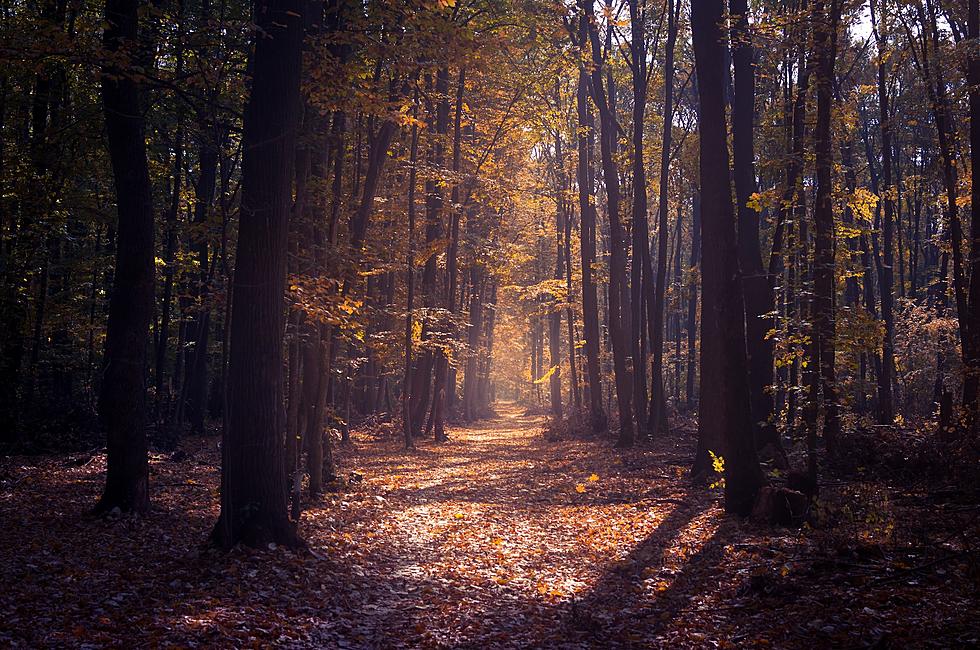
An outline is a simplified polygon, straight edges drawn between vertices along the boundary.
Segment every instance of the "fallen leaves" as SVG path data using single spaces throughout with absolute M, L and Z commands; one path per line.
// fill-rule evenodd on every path
M 186 440 L 191 459 L 178 464 L 154 457 L 151 467 L 155 509 L 144 519 L 89 520 L 82 514 L 97 498 L 104 472 L 103 455 L 79 467 L 56 459 L 9 459 L 0 471 L 0 622 L 0 646 L 28 647 L 125 645 L 252 647 L 696 647 L 867 645 L 884 636 L 900 647 L 926 635 L 949 646 L 968 645 L 976 637 L 965 561 L 926 567 L 932 556 L 897 553 L 898 531 L 882 540 L 877 555 L 849 559 L 832 556 L 822 532 L 756 529 L 723 515 L 713 494 L 690 488 L 683 470 L 691 451 L 689 434 L 658 440 L 653 446 L 618 453 L 600 441 L 546 442 L 538 433 L 542 421 L 506 410 L 500 419 L 452 431 L 452 443 L 405 454 L 396 441 L 355 433 L 356 448 L 337 450 L 343 468 L 357 470 L 364 480 L 305 508 L 301 528 L 311 547 L 307 555 L 280 548 L 219 554 L 200 549 L 217 514 L 218 459 L 212 440 Z

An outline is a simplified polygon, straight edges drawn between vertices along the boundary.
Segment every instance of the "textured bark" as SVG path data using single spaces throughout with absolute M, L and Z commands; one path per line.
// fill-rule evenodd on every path
M 770 444 L 781 450 L 779 435 L 773 420 L 773 400 L 771 390 L 773 382 L 773 345 L 767 334 L 773 325 L 771 318 L 765 316 L 774 310 L 774 297 L 771 281 L 762 264 L 759 228 L 759 215 L 749 204 L 752 194 L 757 191 L 753 129 L 755 113 L 755 80 L 754 47 L 748 21 L 748 5 L 746 0 L 729 0 L 730 12 L 733 17 L 732 39 L 734 78 L 734 95 L 732 105 L 732 136 L 734 179 L 737 202 L 739 264 L 742 272 L 745 297 L 745 315 L 750 394 L 758 448 Z
M 829 6 L 820 0 L 813 3 L 814 19 L 814 46 L 818 56 L 816 87 L 817 111 L 814 138 L 816 177 L 816 190 L 814 212 L 815 237 L 814 241 L 813 272 L 814 286 L 812 312 L 815 345 L 817 358 L 810 361 L 818 363 L 824 417 L 823 434 L 828 453 L 832 455 L 836 450 L 836 441 L 840 431 L 836 388 L 835 267 L 835 242 L 833 206 L 832 202 L 833 186 L 832 170 L 833 166 L 831 119 L 837 32 L 840 18 L 839 0 L 831 0 Z M 810 400 L 816 400 L 816 392 L 810 392 Z M 811 476 L 815 475 L 814 467 L 810 464 Z M 882 287 L 883 304 L 886 290 Z
M 656 280 L 651 312 L 649 316 L 651 348 L 653 358 L 651 376 L 651 393 L 650 412 L 648 428 L 655 436 L 668 432 L 667 409 L 664 382 L 664 365 L 663 361 L 664 341 L 665 303 L 667 281 L 668 231 L 667 225 L 670 160 L 670 151 L 672 144 L 674 55 L 679 19 L 680 0 L 667 0 L 668 28 L 664 69 L 665 85 L 664 89 L 662 145 L 661 151 L 658 206 L 658 246 Z
M 631 315 L 633 330 L 630 343 L 633 365 L 633 400 L 638 429 L 641 436 L 648 433 L 646 378 L 646 349 L 643 343 L 644 332 L 641 327 L 643 306 L 651 304 L 644 294 L 650 291 L 652 284 L 652 269 L 649 246 L 648 203 L 644 149 L 644 129 L 648 84 L 647 76 L 646 15 L 646 0 L 629 0 L 631 30 L 630 53 L 630 64 L 633 89 L 632 161 L 633 187 L 632 220 Z M 658 387 L 654 378 L 654 392 Z
M 695 188 L 692 199 L 692 234 L 691 253 L 689 263 L 687 318 L 686 322 L 687 344 L 687 365 L 685 391 L 685 397 L 686 405 L 689 410 L 695 408 L 696 393 L 695 389 L 696 367 L 697 313 L 697 307 L 700 266 L 701 238 L 701 196 L 699 188 Z
M 589 26 L 589 40 L 591 44 L 592 65 L 590 89 L 600 116 L 600 158 L 606 194 L 606 205 L 609 228 L 609 274 L 607 314 L 609 336 L 613 359 L 613 371 L 619 423 L 618 447 L 632 446 L 635 436 L 632 412 L 632 397 L 631 374 L 627 364 L 629 349 L 629 327 L 627 322 L 628 306 L 626 286 L 626 262 L 627 246 L 620 214 L 621 191 L 615 155 L 615 144 L 618 137 L 612 74 L 603 82 L 603 73 L 605 66 L 597 32 L 592 18 L 591 3 L 583 0 L 580 7 Z
M 577 174 L 581 229 L 580 242 L 582 281 L 583 318 L 591 429 L 595 433 L 606 431 L 607 423 L 602 401 L 601 372 L 599 354 L 599 343 L 600 335 L 597 288 L 593 276 L 593 266 L 596 260 L 596 215 L 593 192 L 592 169 L 590 154 L 594 128 L 593 118 L 588 105 L 588 80 L 584 69 L 580 69 L 577 89 L 578 137 L 578 159 Z M 584 24 L 579 30 L 580 38 L 584 38 Z
M 978 393 L 980 386 L 980 11 L 977 0 L 968 0 L 967 82 L 969 89 L 970 130 L 971 216 L 971 243 L 968 262 L 970 281 L 968 302 L 969 325 L 967 330 L 969 342 L 964 355 L 966 370 L 963 393 L 963 404 L 968 414 L 976 421 Z
M 284 461 L 284 427 L 282 366 L 287 238 L 295 148 L 299 120 L 304 4 L 298 0 L 258 0 L 254 17 L 264 37 L 257 39 L 251 61 L 252 87 L 244 119 L 241 213 L 234 280 L 228 384 L 227 426 L 223 434 L 222 459 L 221 513 L 213 533 L 213 541 L 223 549 L 242 543 L 260 548 L 272 542 L 294 546 L 302 543 L 288 517 Z
M 879 423 L 889 425 L 894 423 L 894 404 L 892 389 L 895 373 L 894 346 L 893 274 L 894 200 L 892 193 L 896 190 L 892 183 L 892 130 L 887 83 L 889 62 L 879 55 L 876 74 L 877 80 L 882 159 L 881 176 L 882 203 L 884 207 L 882 229 L 882 255 L 880 279 L 881 314 L 885 324 L 885 333 L 881 352 L 882 370 L 879 379 L 878 403 Z M 876 18 L 875 0 L 870 0 L 872 31 L 880 53 L 883 47 Z
M 723 10 L 722 0 L 702 0 L 692 5 L 692 31 L 699 91 L 700 172 L 702 199 L 702 255 L 701 410 L 699 420 L 699 451 L 706 451 L 706 445 L 721 442 L 725 465 L 725 507 L 727 511 L 747 515 L 764 480 L 755 451 L 748 389 L 743 300 L 736 245 L 735 220 L 730 182 L 724 93 L 725 67 L 721 26 Z
M 99 413 L 107 432 L 107 472 L 105 488 L 95 510 L 104 513 L 118 508 L 122 511 L 145 512 L 149 506 L 148 464 L 145 425 L 145 372 L 148 330 L 152 319 L 154 286 L 154 232 L 152 200 L 139 87 L 126 70 L 108 67 L 101 88 L 109 150 L 116 190 L 118 219 L 114 278 L 109 307 L 102 389 L 99 399 Z M 138 39 L 139 0 L 107 0 L 105 11 L 106 25 L 104 43 L 109 52 L 132 46 Z

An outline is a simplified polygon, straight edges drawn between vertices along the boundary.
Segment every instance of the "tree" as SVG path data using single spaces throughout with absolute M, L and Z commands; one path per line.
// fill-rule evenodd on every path
M 650 336 L 653 355 L 651 378 L 652 384 L 649 427 L 654 434 L 666 434 L 668 426 L 666 414 L 667 407 L 663 376 L 664 322 L 667 266 L 668 208 L 668 185 L 670 168 L 674 109 L 673 87 L 674 67 L 674 52 L 678 28 L 680 5 L 679 0 L 669 0 L 666 6 L 667 14 L 667 35 L 664 70 L 663 126 L 661 152 L 658 207 L 658 248 L 656 282 L 652 312 L 649 317 L 651 332 Z
M 817 363 L 824 411 L 824 439 L 829 453 L 834 453 L 840 425 L 837 409 L 835 361 L 835 266 L 832 164 L 831 117 L 836 49 L 836 34 L 840 17 L 840 5 L 838 0 L 831 0 L 829 7 L 819 0 L 813 3 L 814 21 L 814 45 L 818 59 L 816 69 L 817 118 L 814 133 L 817 183 L 814 210 L 815 235 L 813 268 L 814 280 L 812 315 L 814 326 L 814 348 L 818 358 L 810 360 Z M 811 443 L 810 473 L 815 476 L 815 468 Z M 817 396 L 814 392 L 809 396 L 812 404 L 816 403 Z M 810 421 L 811 439 L 814 433 L 815 421 Z M 890 285 L 882 288 L 883 292 L 891 289 Z
M 252 84 L 244 121 L 241 214 L 234 281 L 229 370 L 227 427 L 223 433 L 221 511 L 212 540 L 223 549 L 241 543 L 259 548 L 273 542 L 294 547 L 302 543 L 288 517 L 285 485 L 282 356 L 287 238 L 295 148 L 300 112 L 300 75 L 302 66 L 303 16 L 309 10 L 300 0 L 258 0 L 254 16 L 259 29 L 251 62 Z
M 104 70 L 101 89 L 106 126 L 107 142 L 116 190 L 118 220 L 114 282 L 110 300 L 102 388 L 99 398 L 99 412 L 107 432 L 107 471 L 105 488 L 95 510 L 98 514 L 118 509 L 124 512 L 145 512 L 149 507 L 149 485 L 145 421 L 146 341 L 153 310 L 154 280 L 154 232 L 153 209 L 140 91 L 133 72 L 117 63 L 109 63 Z M 140 3 L 136 0 L 106 0 L 104 42 L 108 54 L 116 56 L 130 54 L 137 47 Z
M 723 0 L 703 0 L 692 4 L 691 21 L 699 94 L 699 167 L 702 203 L 702 307 L 700 404 L 715 407 L 711 417 L 699 416 L 699 454 L 706 454 L 711 444 L 721 443 L 725 467 L 725 511 L 747 515 L 764 480 L 755 451 L 747 378 L 744 311 L 735 232 L 735 216 L 732 204 L 724 94 L 725 66 L 722 28 Z
M 730 0 L 730 12 L 732 16 L 732 57 L 734 73 L 734 91 L 732 105 L 732 142 L 735 189 L 737 204 L 739 263 L 742 273 L 745 302 L 745 315 L 750 389 L 753 417 L 757 433 L 757 447 L 772 444 L 781 452 L 779 433 L 773 421 L 773 402 L 771 388 L 773 381 L 773 349 L 768 333 L 771 327 L 766 317 L 775 307 L 772 286 L 762 264 L 759 225 L 760 216 L 751 206 L 751 198 L 757 191 L 754 139 L 755 115 L 755 52 L 748 17 L 748 3 L 744 0 Z
M 596 212 L 593 193 L 591 147 L 594 134 L 594 122 L 588 102 L 588 87 L 590 82 L 584 64 L 580 65 L 576 98 L 578 123 L 577 134 L 578 161 L 577 166 L 577 176 L 581 231 L 580 235 L 581 251 L 583 318 L 591 427 L 595 434 L 606 430 L 607 422 L 602 403 L 601 374 L 599 358 L 599 341 L 600 337 L 597 290 L 593 275 L 593 265 L 596 259 Z M 587 33 L 586 19 L 584 15 L 579 18 L 578 42 L 583 48 Z
M 600 157 L 606 194 L 606 210 L 609 224 L 610 250 L 608 296 L 608 313 L 609 335 L 613 353 L 614 377 L 620 427 L 617 446 L 628 447 L 634 443 L 634 430 L 632 408 L 632 379 L 627 364 L 630 330 L 628 323 L 629 308 L 626 281 L 626 241 L 620 213 L 621 190 L 615 151 L 618 135 L 612 73 L 608 73 L 604 81 L 602 74 L 606 66 L 604 59 L 611 47 L 611 32 L 607 33 L 607 41 L 605 51 L 600 45 L 598 32 L 589 0 L 580 0 L 581 19 L 588 27 L 587 34 L 592 63 L 588 88 L 600 115 Z
M 968 329 L 970 341 L 963 395 L 964 406 L 976 421 L 978 395 L 980 391 L 980 183 L 976 180 L 980 172 L 980 50 L 980 1 L 968 0 L 967 76 L 970 125 L 971 226 L 971 243 L 969 257 L 970 281 L 968 306 L 970 318 Z

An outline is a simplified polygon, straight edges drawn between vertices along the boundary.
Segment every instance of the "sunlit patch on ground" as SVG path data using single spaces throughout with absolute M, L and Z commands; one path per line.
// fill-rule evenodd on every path
M 901 517 L 875 487 L 876 500 L 892 509 L 857 527 L 843 541 L 876 548 L 874 557 L 837 557 L 839 533 L 761 528 L 723 516 L 716 492 L 689 485 L 684 469 L 691 452 L 687 431 L 623 453 L 601 440 L 547 442 L 541 434 L 543 420 L 504 406 L 498 419 L 450 431 L 452 440 L 441 447 L 424 438 L 418 452 L 404 453 L 399 440 L 355 431 L 355 447 L 337 450 L 343 470 L 360 472 L 365 480 L 344 492 L 330 493 L 304 511 L 301 528 L 312 552 L 237 550 L 223 556 L 202 548 L 217 514 L 218 461 L 214 439 L 187 439 L 188 460 L 178 463 L 154 456 L 151 466 L 155 510 L 144 519 L 91 520 L 82 514 L 98 498 L 105 458 L 9 459 L 0 475 L 0 579 L 0 646 L 77 647 L 113 644 L 372 648 L 381 647 L 738 647 L 767 644 L 776 647 L 854 646 L 926 638 L 943 639 L 947 647 L 969 640 L 976 606 L 960 563 L 936 564 L 928 573 L 914 570 L 932 556 L 896 555 L 899 531 L 881 532 Z M 848 486 L 871 493 L 871 486 Z

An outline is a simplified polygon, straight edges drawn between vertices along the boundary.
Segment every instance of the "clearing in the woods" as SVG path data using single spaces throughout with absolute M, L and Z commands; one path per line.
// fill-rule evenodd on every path
M 439 446 L 423 438 L 419 452 L 403 452 L 399 434 L 382 426 L 355 432 L 353 445 L 337 451 L 349 484 L 304 510 L 301 527 L 311 552 L 235 550 L 226 556 L 202 547 L 219 508 L 217 438 L 187 439 L 183 461 L 155 455 L 150 466 L 156 504 L 149 517 L 93 520 L 81 514 L 98 496 L 104 469 L 104 455 L 6 459 L 0 475 L 0 542 L 4 590 L 0 596 L 0 644 L 28 647 L 98 645 L 258 646 L 269 644 L 346 648 L 445 647 L 871 647 L 947 646 L 977 642 L 975 611 L 964 565 L 936 539 L 944 534 L 931 522 L 904 524 L 908 510 L 928 508 L 929 495 L 909 493 L 871 482 L 832 484 L 824 490 L 831 505 L 837 492 L 853 504 L 832 532 L 762 528 L 722 514 L 718 491 L 690 485 L 687 471 L 694 436 L 684 431 L 623 453 L 595 440 L 548 440 L 543 434 L 544 419 L 503 403 L 494 419 L 450 431 L 451 441 Z M 960 529 L 957 512 L 939 514 Z

